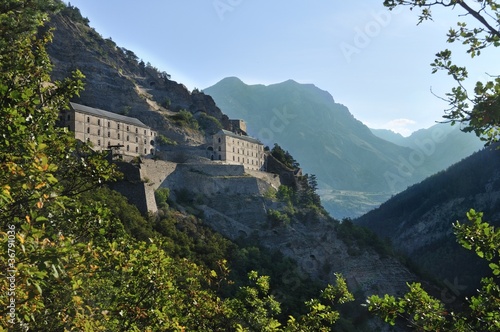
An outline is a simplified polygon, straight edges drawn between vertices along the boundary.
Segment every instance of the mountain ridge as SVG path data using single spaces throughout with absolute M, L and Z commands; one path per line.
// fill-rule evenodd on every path
M 464 250 L 456 241 L 451 224 L 458 220 L 463 221 L 468 210 L 472 208 L 485 213 L 485 219 L 493 221 L 493 225 L 498 226 L 500 215 L 500 156 L 495 148 L 485 148 L 440 172 L 396 195 L 376 209 L 352 221 L 371 230 L 383 238 L 389 239 L 394 246 L 423 270 L 441 280 L 459 280 L 468 287 L 468 292 L 473 292 L 478 285 L 479 279 L 490 272 L 485 262 L 478 261 L 474 253 Z

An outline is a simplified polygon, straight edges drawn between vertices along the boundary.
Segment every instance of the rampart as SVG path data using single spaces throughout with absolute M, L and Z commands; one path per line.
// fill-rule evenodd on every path
M 216 163 L 204 164 L 194 163 L 178 164 L 174 162 L 148 159 L 143 159 L 135 163 L 117 162 L 118 167 L 125 175 L 124 180 L 111 186 L 128 198 L 129 202 L 137 206 L 141 213 L 155 213 L 157 209 L 154 193 L 158 188 L 163 187 L 171 189 L 171 194 L 175 197 L 175 191 L 186 190 L 194 194 L 200 194 L 208 196 L 219 195 L 246 195 L 257 196 L 262 195 L 268 191 L 270 187 L 277 189 L 281 183 L 278 175 L 257 171 L 246 170 L 242 165 L 232 165 Z

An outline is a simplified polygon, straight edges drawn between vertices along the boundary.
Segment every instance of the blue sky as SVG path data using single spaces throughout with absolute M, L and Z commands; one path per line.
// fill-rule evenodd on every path
M 453 87 L 453 81 L 444 73 L 431 74 L 430 64 L 438 51 L 452 47 L 446 43 L 446 33 L 451 26 L 455 26 L 459 12 L 447 10 L 436 11 L 435 20 L 417 26 L 417 13 L 404 8 L 391 13 L 382 6 L 383 0 L 335 1 L 327 0 L 306 1 L 302 0 L 143 0 L 139 2 L 130 0 L 74 0 L 70 3 L 79 8 L 84 16 L 89 18 L 91 26 L 105 38 L 111 37 L 118 45 L 134 51 L 141 59 L 170 74 L 174 80 L 191 88 L 203 89 L 228 76 L 236 76 L 248 84 L 272 84 L 292 79 L 300 83 L 311 83 L 331 94 L 336 101 L 347 106 L 355 117 L 373 128 L 386 128 L 407 135 L 415 130 L 428 127 L 441 120 L 446 104 L 430 91 L 442 96 Z M 478 79 L 485 77 L 485 73 L 499 74 L 493 51 L 472 61 L 463 55 L 463 48 L 458 47 L 456 53 L 461 64 L 467 64 L 471 78 Z

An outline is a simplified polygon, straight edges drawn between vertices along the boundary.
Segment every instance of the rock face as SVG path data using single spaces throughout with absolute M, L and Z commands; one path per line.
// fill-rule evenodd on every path
M 272 226 L 267 217 L 268 209 L 280 209 L 280 203 L 273 202 L 260 196 L 242 194 L 237 196 L 220 193 L 212 196 L 197 206 L 203 213 L 205 223 L 218 232 L 232 240 L 245 239 L 270 249 L 277 250 L 296 261 L 302 275 L 311 277 L 324 283 L 335 283 L 335 273 L 341 273 L 346 280 L 350 291 L 355 294 L 357 300 L 361 302 L 370 295 L 376 294 L 380 295 L 389 294 L 396 296 L 404 294 L 408 291 L 407 282 L 422 282 L 418 277 L 399 261 L 393 257 L 383 256 L 369 248 L 361 248 L 355 243 L 347 244 L 339 235 L 337 229 L 338 225 L 327 218 L 305 217 L 299 220 L 295 219 L 288 225 Z M 295 282 L 292 271 L 283 271 L 282 281 L 290 287 L 290 291 L 294 291 Z M 384 331 L 390 330 L 388 326 L 373 318 L 368 324 L 371 330 Z M 359 313 L 364 312 L 360 306 Z M 400 331 L 400 329 L 394 329 L 390 331 Z M 432 288 L 425 287 L 432 292 Z
M 293 173 L 282 176 L 266 173 L 245 171 L 242 166 L 189 163 L 190 159 L 180 156 L 181 162 L 144 160 L 134 165 L 124 165 L 124 170 L 128 169 L 126 181 L 132 184 L 121 188 L 131 196 L 138 196 L 144 203 L 144 209 L 148 210 L 154 199 L 154 190 L 161 186 L 170 188 L 174 198 L 203 212 L 203 220 L 215 230 L 233 240 L 242 237 L 256 240 L 260 246 L 278 250 L 297 261 L 302 272 L 326 283 L 334 282 L 333 272 L 340 272 L 347 279 L 350 290 L 359 293 L 361 298 L 374 294 L 402 294 L 407 290 L 405 282 L 417 280 L 416 276 L 394 258 L 382 256 L 371 248 L 358 248 L 356 243 L 347 244 L 339 236 L 337 231 L 338 223 L 325 216 L 307 213 L 293 219 L 289 225 L 272 225 L 268 220 L 269 209 L 284 211 L 286 205 L 266 197 L 266 193 L 282 184 L 294 185 Z M 167 74 L 138 61 L 133 52 L 117 47 L 113 41 L 104 39 L 92 29 L 82 22 L 76 22 L 63 15 L 57 15 L 52 18 L 51 24 L 56 28 L 53 43 L 47 48 L 54 64 L 54 79 L 63 79 L 76 69 L 81 70 L 86 77 L 86 88 L 76 102 L 114 112 L 136 117 L 162 134 L 178 143 L 176 147 L 179 153 L 192 149 L 202 153 L 197 147 L 202 145 L 206 139 L 199 131 L 174 125 L 172 119 L 181 109 L 185 109 L 195 116 L 202 114 L 215 118 L 222 126 L 228 125 L 228 118 L 217 107 L 211 97 L 199 92 L 189 92 L 183 85 L 170 80 Z M 287 271 L 283 271 L 283 278 L 287 278 Z
M 53 41 L 48 47 L 49 54 L 54 66 L 52 74 L 53 78 L 60 80 L 70 76 L 72 71 L 79 69 L 85 76 L 85 90 L 73 101 L 86 105 L 138 118 L 147 125 L 181 144 L 195 145 L 204 143 L 205 139 L 204 135 L 197 131 L 180 128 L 172 124 L 168 117 L 176 114 L 179 110 L 184 109 L 192 113 L 204 113 L 215 118 L 223 125 L 228 125 L 228 119 L 215 104 L 211 97 L 196 91 L 192 93 L 183 85 L 169 79 L 169 75 L 139 60 L 133 52 L 119 47 L 110 39 L 103 39 L 98 33 L 83 22 L 78 22 L 63 14 L 54 15 L 51 19 L 50 25 L 55 28 Z
M 311 84 L 300 84 L 291 80 L 271 85 L 248 85 L 234 77 L 228 77 L 203 91 L 212 95 L 221 109 L 232 117 L 244 119 L 247 123 L 248 132 L 271 146 L 276 142 L 295 157 L 299 161 L 305 173 L 313 174 L 317 176 L 322 202 L 331 215 L 340 219 L 347 217 L 358 217 L 378 206 L 393 195 L 464 158 L 481 148 L 481 142 L 477 137 L 463 133 L 456 127 L 452 127 L 448 124 L 437 125 L 425 130 L 418 131 L 408 138 L 395 135 L 373 135 L 372 131 L 353 116 L 346 106 L 336 103 L 331 95 Z
M 191 205 L 203 212 L 203 219 L 211 228 L 232 240 L 240 238 L 253 239 L 263 247 L 278 250 L 287 256 L 296 260 L 303 273 L 325 283 L 335 283 L 334 273 L 339 272 L 346 278 L 351 291 L 360 293 L 362 297 L 374 294 L 384 294 L 401 295 L 407 291 L 406 282 L 418 281 L 417 277 L 395 258 L 382 255 L 369 247 L 360 247 L 355 240 L 347 243 L 338 235 L 338 222 L 325 216 L 312 213 L 298 213 L 288 225 L 274 224 L 267 218 L 269 209 L 282 211 L 286 210 L 286 204 L 270 198 L 266 195 L 272 188 L 277 189 L 281 184 L 279 175 L 254 171 L 247 171 L 240 165 L 208 164 L 177 164 L 172 162 L 145 160 L 136 166 L 138 175 L 131 177 L 128 181 L 138 182 L 151 192 L 160 187 L 170 188 L 172 198 L 182 205 Z
M 499 226 L 500 214 L 500 153 L 494 149 L 485 149 L 460 162 L 444 171 L 435 175 L 395 196 L 375 210 L 354 221 L 360 225 L 368 227 L 382 237 L 389 238 L 393 245 L 412 260 L 420 269 L 431 274 L 444 284 L 459 284 L 461 296 L 469 295 L 475 292 L 481 277 L 489 275 L 490 271 L 486 263 L 471 252 L 463 248 L 457 243 L 452 224 L 457 221 L 466 222 L 466 212 L 472 209 L 484 212 L 484 220 Z

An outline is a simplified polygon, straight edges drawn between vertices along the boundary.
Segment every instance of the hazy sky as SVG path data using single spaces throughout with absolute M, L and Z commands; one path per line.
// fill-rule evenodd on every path
M 331 94 L 336 101 L 347 106 L 355 117 L 373 128 L 387 128 L 406 135 L 417 129 L 428 127 L 441 120 L 446 104 L 430 91 L 442 96 L 452 88 L 454 82 L 444 73 L 431 74 L 430 64 L 434 59 L 434 54 L 450 46 L 446 42 L 446 33 L 451 26 L 455 26 L 459 11 L 444 10 L 436 12 L 435 20 L 417 26 L 417 13 L 404 8 L 393 13 L 383 7 L 382 0 L 335 1 L 329 0 L 190 0 L 74 0 L 70 3 L 79 8 L 84 16 L 89 18 L 91 26 L 105 38 L 111 37 L 118 45 L 134 51 L 141 59 L 170 74 L 174 80 L 191 88 L 205 89 L 227 76 L 236 76 L 248 84 L 272 84 L 292 79 L 300 83 L 312 83 Z M 474 68 L 469 66 L 471 78 L 479 79 L 487 73 L 498 74 L 498 62 L 492 52 L 472 61 Z M 456 50 L 465 64 L 469 63 L 461 47 Z

